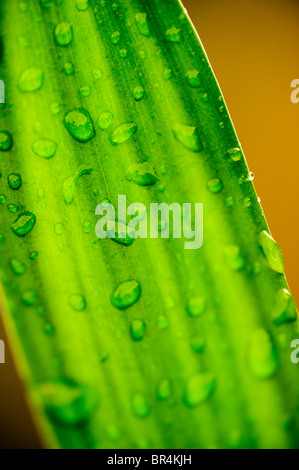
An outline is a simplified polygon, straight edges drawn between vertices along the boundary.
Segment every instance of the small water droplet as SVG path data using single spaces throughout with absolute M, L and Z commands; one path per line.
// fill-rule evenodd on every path
M 96 80 L 100 80 L 103 76 L 103 74 L 102 70 L 94 70 L 93 73 L 93 75 Z
M 57 235 L 62 235 L 62 234 L 64 230 L 64 224 L 62 223 L 57 223 L 56 225 L 55 223 L 54 230 Z
M 16 190 L 20 188 L 22 184 L 22 179 L 20 174 L 16 173 L 11 173 L 13 174 L 8 175 L 8 184 L 11 189 Z
M 287 289 L 283 288 L 278 293 L 275 300 L 275 304 L 273 316 L 273 323 L 278 326 L 286 323 L 290 323 L 296 321 L 297 317 L 298 317 L 295 303 L 293 297 Z
M 32 252 L 31 252 L 29 257 L 31 260 L 35 260 L 38 256 L 38 251 L 34 251 Z
M 150 37 L 151 35 L 148 19 L 146 13 L 138 13 L 135 15 L 135 19 L 137 27 L 140 33 L 145 37 Z
M 66 128 L 71 135 L 73 137 L 77 140 L 81 142 L 86 142 L 94 137 L 95 133 L 93 123 L 90 115 L 88 111 L 82 108 L 78 108 L 68 112 L 65 114 L 63 122 Z
M 242 157 L 242 153 L 240 149 L 240 148 L 235 147 L 237 148 L 232 148 L 227 151 L 227 154 L 230 159 L 236 162 L 237 161 L 239 161 Z
M 193 297 L 188 301 L 187 306 L 187 311 L 190 316 L 195 317 L 199 316 L 204 313 L 204 312 L 206 308 L 206 302 L 204 298 L 200 297 Z
M 137 86 L 134 88 L 133 95 L 136 101 L 140 101 L 144 96 L 145 92 L 144 88 L 141 86 Z
M 225 198 L 225 203 L 227 206 L 228 207 L 232 207 L 234 204 L 234 200 L 233 196 L 229 196 Z
M 44 321 L 43 327 L 43 329 L 42 327 L 44 333 L 48 335 L 53 335 L 55 332 L 55 327 L 50 323 L 46 321 L 45 323 Z
M 72 42 L 73 38 L 73 29 L 71 24 L 66 22 L 58 23 L 54 30 L 54 39 L 57 45 L 60 46 L 64 47 L 68 45 Z
M 103 112 L 99 117 L 97 123 L 100 129 L 103 130 L 107 129 L 111 124 L 113 119 L 113 114 L 109 112 Z
M 131 338 L 135 341 L 140 341 L 143 339 L 146 327 L 146 325 L 144 321 L 140 319 L 133 319 L 131 323 L 130 330 Z
M 68 205 L 72 204 L 74 196 L 74 193 L 77 182 L 82 176 L 86 175 L 90 175 L 93 170 L 92 168 L 84 168 L 80 167 L 73 175 L 65 179 L 62 186 L 62 192 L 64 201 L 66 205 Z
M 186 406 L 190 407 L 194 407 L 205 401 L 212 396 L 215 390 L 216 384 L 215 377 L 211 373 L 207 372 L 201 372 L 203 373 L 198 373 L 192 376 L 187 383 L 185 389 L 184 398 L 183 400 Z
M 219 178 L 215 177 L 213 178 L 211 178 L 207 183 L 207 189 L 211 192 L 215 194 L 217 194 L 222 191 L 223 187 L 223 183 L 222 182 Z
M 45 407 L 46 411 L 51 420 L 57 422 L 61 425 L 69 427 L 81 424 L 88 420 L 91 414 L 96 407 L 98 402 L 97 394 L 93 388 L 85 385 L 82 385 L 66 377 L 60 377 L 56 379 L 42 382 L 38 385 Z
M 259 232 L 258 242 L 268 262 L 271 269 L 279 273 L 284 273 L 284 261 L 282 252 L 279 246 L 276 242 L 266 231 Z
M 204 351 L 205 347 L 205 342 L 202 336 L 198 335 L 191 339 L 191 347 L 193 351 L 197 353 L 201 353 Z
M 245 197 L 243 200 L 243 203 L 244 207 L 250 207 L 252 203 L 250 198 L 249 197 Z
M 164 330 L 162 329 L 167 329 L 169 325 L 169 321 L 166 315 L 158 315 L 156 322 L 158 328 Z
M 169 379 L 162 379 L 159 383 L 157 389 L 157 396 L 158 400 L 162 401 L 167 400 L 170 396 L 172 392 L 172 385 Z
M 163 79 L 166 81 L 171 79 L 173 75 L 173 73 L 171 69 L 167 68 L 165 68 L 163 74 Z
M 7 201 L 7 196 L 3 194 L 0 194 L 0 203 L 1 205 L 5 205 Z
M 23 304 L 27 307 L 31 307 L 35 303 L 37 299 L 37 295 L 35 291 L 33 289 L 29 289 L 22 293 L 21 300 Z
M 31 212 L 27 211 L 18 216 L 14 223 L 13 223 L 11 228 L 14 234 L 20 237 L 22 237 L 26 235 L 32 230 L 34 226 L 36 221 L 36 216 Z
M 7 205 L 7 209 L 12 213 L 16 213 L 18 210 L 18 206 L 14 204 L 11 203 Z
M 84 233 L 90 233 L 91 229 L 92 229 L 92 225 L 90 221 L 88 220 L 86 220 L 83 225 L 83 229 Z
M 120 33 L 119 31 L 115 31 L 111 36 L 110 38 L 110 42 L 115 45 L 119 43 L 120 39 Z
M 248 176 L 249 181 L 253 181 L 254 179 L 254 174 L 251 172 L 249 172 L 249 178 Z
M 50 112 L 54 115 L 58 114 L 60 112 L 61 108 L 61 106 L 59 102 L 53 102 L 52 104 L 51 102 L 50 108 Z
M 76 6 L 79 11 L 86 11 L 89 7 L 89 0 L 76 0 Z
M 248 356 L 249 364 L 250 368 L 254 375 L 258 377 L 263 379 L 272 377 L 278 369 L 278 357 L 277 352 L 274 346 L 268 333 L 264 329 L 260 328 L 251 333 L 248 352 Z
M 203 148 L 198 132 L 197 128 L 192 126 L 188 126 L 177 123 L 173 127 L 173 131 L 175 138 L 189 150 L 195 152 L 199 152 L 203 150 Z
M 242 269 L 244 267 L 245 263 L 244 258 L 242 254 L 239 246 L 235 245 L 230 245 L 223 248 L 225 259 L 229 267 L 233 270 L 238 271 Z
M 149 163 L 145 162 L 141 163 L 131 166 L 128 171 L 126 175 L 127 181 L 131 181 L 140 186 L 147 186 L 155 184 L 158 180 L 157 176 L 156 176 L 153 168 Z
M 77 311 L 81 311 L 85 310 L 87 304 L 84 296 L 80 294 L 75 294 L 71 295 L 69 300 L 69 304 L 71 307 L 73 309 Z
M 113 132 L 110 137 L 110 142 L 114 145 L 120 144 L 125 142 L 129 140 L 137 130 L 137 125 L 134 123 L 126 123 L 117 127 Z
M 52 158 L 56 153 L 57 147 L 57 143 L 54 141 L 47 139 L 39 139 L 32 144 L 32 149 L 34 153 L 38 156 L 43 158 L 48 159 Z
M 201 80 L 200 73 L 198 70 L 194 69 L 195 70 L 189 70 L 186 74 L 186 78 L 189 85 L 194 88 L 199 88 L 201 85 Z
M 132 407 L 132 410 L 135 416 L 139 418 L 143 418 L 147 417 L 150 413 L 150 408 L 147 400 L 144 394 L 142 393 L 135 393 L 132 397 L 131 403 Z
M 15 258 L 12 258 L 9 263 L 10 267 L 14 273 L 14 274 L 18 275 L 22 275 L 23 274 L 25 270 L 25 266 L 24 263 Z
M 31 92 L 40 90 L 42 88 L 44 80 L 44 74 L 39 68 L 35 67 L 31 67 L 24 70 L 21 74 L 18 81 L 18 87 L 21 92 Z
M 64 72 L 66 76 L 71 76 L 73 75 L 75 71 L 75 67 L 74 67 L 73 63 L 69 62 L 66 62 L 63 67 Z
M 11 149 L 13 142 L 12 135 L 7 131 L 0 131 L 0 151 L 8 151 Z
M 91 92 L 91 88 L 88 86 L 81 86 L 79 89 L 79 94 L 84 97 L 86 97 L 90 96 Z
M 114 290 L 111 296 L 111 302 L 113 306 L 121 310 L 129 307 L 136 303 L 139 299 L 141 295 L 141 286 L 139 282 L 135 280 L 129 280 L 119 284 Z
M 166 31 L 165 38 L 166 36 L 167 41 L 174 42 L 181 42 L 181 30 L 174 26 L 172 27 Z

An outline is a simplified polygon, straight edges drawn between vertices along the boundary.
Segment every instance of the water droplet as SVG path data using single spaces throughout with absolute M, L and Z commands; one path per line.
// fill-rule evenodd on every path
M 89 7 L 89 0 L 76 0 L 76 6 L 79 11 L 86 11 Z
M 170 396 L 172 392 L 172 385 L 169 379 L 162 379 L 158 385 L 157 390 L 157 398 L 162 401 L 167 400 Z
M 93 388 L 85 385 L 81 385 L 76 382 L 75 381 L 65 377 L 61 377 L 54 380 L 44 381 L 38 385 L 45 407 L 47 413 L 51 420 L 67 427 L 81 424 L 88 420 L 91 414 L 96 407 L 98 402 L 97 394 Z
M 109 112 L 103 112 L 99 117 L 97 123 L 100 129 L 103 130 L 107 129 L 111 124 L 113 119 L 113 114 Z
M 92 229 L 92 225 L 90 221 L 88 220 L 86 221 L 85 221 L 83 225 L 83 229 L 84 233 L 90 233 L 91 229 Z
M 143 339 L 146 327 L 146 325 L 144 321 L 140 319 L 133 319 L 131 323 L 130 330 L 131 338 L 135 341 L 140 341 Z
M 127 123 L 119 126 L 114 130 L 110 137 L 110 142 L 115 145 L 123 143 L 129 140 L 137 130 L 137 125 L 134 123 Z
M 206 308 L 206 302 L 204 298 L 200 297 L 194 297 L 190 299 L 187 304 L 187 311 L 190 316 L 194 317 L 199 316 L 204 313 L 204 312 Z
M 172 27 L 166 31 L 165 38 L 166 36 L 167 41 L 174 42 L 181 42 L 181 30 L 174 26 Z
M 284 273 L 284 261 L 282 252 L 279 246 L 275 241 L 266 231 L 259 232 L 258 242 L 268 262 L 271 269 L 279 273 Z
M 215 390 L 216 384 L 215 377 L 211 373 L 207 372 L 201 372 L 203 373 L 198 373 L 192 376 L 187 383 L 186 386 L 183 400 L 186 406 L 193 407 L 198 405 L 206 400 L 212 396 Z
M 3 194 L 0 194 L 0 203 L 1 205 L 5 205 L 7 201 L 7 196 Z
M 53 335 L 55 332 L 55 328 L 52 324 L 48 322 L 44 322 L 43 327 L 43 329 L 42 327 L 44 333 L 48 335 Z
M 0 243 L 4 243 L 5 241 L 5 236 L 2 234 L 0 234 Z
M 189 70 L 186 74 L 186 78 L 189 85 L 194 88 L 199 88 L 201 85 L 201 80 L 200 73 L 198 70 L 194 69 L 195 70 Z
M 254 331 L 251 335 L 249 344 L 248 355 L 249 365 L 251 370 L 257 377 L 262 378 L 269 378 L 273 376 L 277 370 L 278 366 L 278 356 L 275 348 L 268 333 L 264 329 L 260 328 L 260 329 Z
M 110 42 L 115 45 L 119 43 L 120 39 L 120 33 L 119 31 L 115 31 L 111 36 L 110 38 Z
M 237 148 L 232 148 L 227 151 L 227 154 L 230 159 L 234 161 L 239 161 L 242 157 L 242 153 L 240 149 L 240 148 L 235 147 Z
M 18 275 L 22 275 L 23 274 L 25 270 L 25 266 L 22 262 L 15 258 L 12 258 L 9 263 L 10 267 L 14 273 L 14 274 Z
M 116 3 L 113 3 L 112 6 L 112 10 L 114 11 L 118 11 L 119 7 L 120 6 Z
M 135 16 L 136 24 L 139 31 L 142 35 L 146 37 L 150 37 L 151 35 L 147 15 L 146 13 L 137 13 Z
M 75 71 L 75 67 L 74 67 L 73 63 L 69 62 L 66 62 L 63 67 L 64 72 L 66 76 L 71 76 L 73 75 Z
M 91 92 L 91 88 L 88 86 L 81 86 L 79 89 L 79 94 L 84 97 L 90 96 Z
M 205 342 L 202 336 L 198 335 L 191 339 L 191 347 L 193 351 L 197 353 L 201 353 L 204 351 L 205 347 Z
M 71 307 L 72 308 L 77 311 L 81 311 L 85 310 L 87 304 L 84 296 L 80 294 L 75 294 L 71 295 L 69 300 L 69 304 Z
M 48 159 L 52 158 L 56 153 L 57 147 L 57 143 L 51 140 L 47 139 L 39 139 L 32 144 L 32 149 L 34 153 L 38 156 L 43 158 Z
M 143 87 L 141 86 L 136 86 L 133 92 L 133 95 L 136 101 L 140 101 L 144 96 L 145 91 Z
M 225 198 L 225 203 L 227 206 L 228 207 L 232 207 L 234 204 L 234 198 L 231 196 L 229 196 Z
M 131 403 L 133 412 L 137 418 L 144 418 L 148 416 L 150 412 L 150 408 L 147 400 L 144 394 L 142 393 L 135 393 L 132 398 L 132 399 Z
M 203 147 L 196 127 L 183 125 L 178 123 L 173 126 L 173 131 L 175 138 L 189 150 L 193 151 L 194 152 L 199 152 L 203 150 Z
M 53 102 L 50 106 L 50 112 L 54 115 L 58 114 L 60 111 L 61 110 L 61 106 L 59 102 Z
M 38 256 L 38 251 L 34 251 L 32 252 L 31 252 L 29 257 L 31 260 L 35 260 Z
M 60 46 L 64 47 L 68 45 L 72 42 L 73 38 L 73 29 L 71 24 L 66 22 L 63 22 L 58 24 L 55 28 L 54 33 L 54 39 L 57 45 Z
M 249 172 L 249 178 L 248 176 L 249 181 L 253 181 L 254 179 L 254 174 L 251 172 Z
M 56 225 L 55 223 L 54 229 L 55 233 L 59 235 L 63 235 L 62 234 L 64 230 L 64 224 L 62 223 L 57 223 Z
M 128 52 L 127 50 L 123 48 L 123 49 L 120 50 L 119 53 L 122 58 L 126 58 L 128 53 Z
M 156 322 L 159 329 L 167 329 L 169 325 L 169 321 L 166 315 L 158 315 Z
M 251 199 L 249 197 L 245 197 L 243 200 L 243 203 L 244 207 L 250 207 L 252 203 L 251 204 Z
M 94 78 L 97 80 L 101 79 L 103 77 L 103 73 L 102 70 L 94 70 L 93 73 Z
M 0 131 L 0 151 L 9 151 L 11 148 L 13 143 L 12 136 L 9 132 L 5 131 Z
M 35 67 L 30 67 L 32 68 L 28 68 L 22 72 L 19 78 L 18 83 L 18 87 L 21 92 L 31 92 L 40 90 L 42 88 L 44 80 L 44 74 L 39 68 Z
M 231 245 L 224 247 L 224 256 L 227 263 L 229 267 L 233 270 L 238 271 L 242 269 L 244 267 L 245 263 L 244 258 L 242 254 L 239 246 L 235 245 Z
M 131 181 L 140 186 L 147 186 L 155 184 L 158 180 L 157 176 L 156 176 L 153 168 L 149 163 L 145 162 L 141 163 L 131 166 L 128 171 L 126 175 L 127 181 Z
M 282 324 L 289 323 L 296 321 L 297 317 L 298 317 L 295 303 L 293 297 L 287 289 L 283 288 L 278 293 L 275 300 L 275 306 L 273 316 L 273 323 L 278 326 Z
M 113 306 L 121 310 L 129 307 L 136 303 L 139 299 L 141 295 L 141 286 L 139 282 L 135 280 L 129 280 L 119 284 L 114 290 L 111 296 L 111 302 Z
M 223 183 L 222 182 L 219 178 L 215 177 L 213 178 L 211 178 L 207 183 L 207 189 L 211 192 L 215 194 L 216 194 L 222 191 L 223 187 Z
M 22 237 L 26 235 L 32 230 L 34 226 L 36 221 L 36 216 L 31 212 L 27 211 L 22 214 L 20 214 L 12 225 L 12 230 L 14 234 L 20 237 Z
M 93 170 L 92 168 L 84 168 L 80 167 L 75 173 L 75 174 L 65 179 L 62 186 L 62 192 L 65 204 L 70 205 L 73 201 L 75 188 L 78 180 L 83 176 L 86 175 L 90 175 Z
M 13 174 L 8 175 L 8 184 L 11 189 L 16 190 L 20 188 L 22 184 L 22 182 L 21 175 L 16 173 L 11 173 Z
M 94 137 L 95 133 L 93 123 L 90 115 L 88 111 L 82 108 L 77 108 L 65 114 L 63 122 L 66 128 L 71 135 L 77 140 L 81 142 L 86 142 Z
M 41 4 L 44 8 L 48 8 L 53 4 L 53 0 L 41 0 Z
M 18 206 L 14 204 L 11 203 L 7 205 L 7 209 L 12 213 L 16 213 L 18 210 Z
M 22 302 L 25 306 L 30 307 L 35 303 L 37 299 L 37 295 L 35 291 L 33 289 L 29 289 L 24 292 L 23 293 L 21 297 Z

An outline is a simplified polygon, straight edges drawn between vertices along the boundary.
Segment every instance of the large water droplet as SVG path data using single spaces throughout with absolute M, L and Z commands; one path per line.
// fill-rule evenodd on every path
M 88 111 L 82 108 L 77 108 L 65 114 L 63 122 L 65 126 L 71 135 L 77 140 L 81 142 L 85 142 L 89 140 L 94 137 L 95 133 L 93 123 L 90 115 Z
M 266 231 L 259 232 L 258 242 L 269 264 L 270 268 L 276 272 L 280 273 L 284 273 L 284 261 L 282 252 L 279 246 L 276 242 Z
M 141 286 L 139 282 L 135 280 L 129 280 L 119 284 L 114 290 L 111 296 L 111 302 L 113 306 L 121 310 L 129 307 L 136 303 L 139 299 L 141 295 Z
M 28 68 L 22 72 L 19 78 L 18 83 L 18 87 L 21 92 L 31 92 L 40 90 L 42 88 L 44 80 L 44 74 L 39 68 L 35 67 L 30 67 L 32 68 Z
M 87 304 L 84 296 L 80 294 L 74 294 L 72 295 L 71 295 L 69 300 L 69 304 L 73 309 L 77 311 L 81 311 L 85 310 Z
M 275 300 L 275 305 L 273 315 L 273 323 L 278 326 L 282 324 L 289 323 L 296 321 L 297 317 L 298 317 L 295 303 L 293 297 L 287 289 L 283 288 L 278 293 Z
M 144 321 L 140 319 L 135 319 L 131 321 L 130 332 L 131 336 L 134 341 L 140 341 L 143 339 L 146 327 L 146 325 Z
M 13 143 L 12 136 L 9 132 L 5 131 L 0 131 L 0 151 L 9 151 L 11 148 Z
M 144 418 L 148 416 L 150 412 L 150 408 L 147 400 L 144 394 L 142 393 L 135 393 L 132 398 L 132 401 L 131 401 L 133 413 L 139 418 Z
M 197 128 L 192 126 L 188 126 L 177 123 L 173 127 L 173 131 L 175 138 L 189 150 L 195 152 L 199 152 L 203 150 L 203 148 L 198 132 Z
M 20 174 L 16 173 L 13 173 L 7 176 L 9 177 L 7 178 L 9 187 L 14 190 L 16 190 L 20 188 L 22 184 L 22 179 Z
M 54 380 L 44 381 L 39 384 L 39 390 L 43 399 L 46 411 L 50 418 L 54 421 L 65 426 L 73 426 L 83 423 L 88 420 L 93 410 L 96 408 L 98 400 L 97 395 L 94 389 L 85 385 L 81 385 L 74 381 L 65 377 L 61 377 Z
M 141 163 L 131 166 L 128 171 L 126 175 L 127 181 L 131 181 L 140 186 L 147 186 L 155 184 L 158 180 L 157 176 L 156 176 L 153 168 L 149 163 L 145 162 Z
M 261 329 L 256 330 L 251 334 L 248 352 L 249 365 L 251 370 L 257 377 L 262 378 L 269 378 L 273 376 L 277 370 L 278 366 L 278 356 L 275 348 L 268 333 L 264 329 L 260 328 Z
M 32 149 L 34 153 L 38 156 L 48 159 L 52 158 L 55 154 L 57 149 L 57 143 L 54 141 L 46 139 L 39 139 L 32 144 Z
M 32 230 L 34 226 L 36 221 L 36 217 L 32 212 L 26 211 L 18 216 L 14 223 L 13 223 L 11 228 L 14 234 L 20 237 L 22 237 L 26 235 Z
M 181 30 L 174 26 L 172 27 L 166 31 L 165 38 L 166 36 L 167 41 L 174 42 L 180 42 L 181 40 Z
M 151 35 L 147 15 L 146 13 L 137 13 L 135 16 L 136 24 L 139 31 L 142 35 L 146 37 L 150 37 Z
M 134 123 L 127 123 L 119 126 L 114 130 L 110 137 L 110 142 L 115 145 L 123 143 L 129 140 L 137 130 L 137 125 Z
M 68 45 L 72 42 L 73 38 L 73 29 L 71 24 L 66 22 L 62 22 L 57 25 L 54 30 L 54 39 L 57 45 L 64 47 Z
M 207 372 L 202 372 L 194 375 L 190 378 L 186 385 L 184 396 L 184 402 L 187 406 L 192 407 L 196 406 L 203 402 L 212 396 L 214 392 L 216 384 L 215 377 L 211 373 Z
M 188 82 L 189 85 L 194 88 L 199 88 L 201 85 L 201 80 L 200 73 L 198 70 L 194 69 L 195 70 L 189 70 L 186 74 L 186 78 Z
M 92 168 L 84 168 L 80 167 L 75 173 L 75 174 L 65 179 L 62 186 L 62 192 L 65 204 L 70 205 L 73 201 L 75 188 L 78 180 L 84 175 L 90 175 L 93 170 Z

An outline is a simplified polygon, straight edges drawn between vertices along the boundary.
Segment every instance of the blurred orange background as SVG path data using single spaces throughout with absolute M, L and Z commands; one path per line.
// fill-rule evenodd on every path
M 292 79 L 299 79 L 299 69 L 297 45 L 299 40 L 299 0 L 182 0 L 200 36 L 221 87 L 246 156 L 250 170 L 255 174 L 254 183 L 273 235 L 282 248 L 285 257 L 286 271 L 291 290 L 298 305 L 299 301 L 299 290 L 296 281 L 299 276 L 299 250 L 297 244 L 297 236 L 299 224 L 299 213 L 297 205 L 299 201 L 299 189 L 297 173 L 299 169 L 299 104 L 293 104 L 290 99 L 292 90 L 290 86 Z M 10 353 L 6 346 L 6 364 L 1 364 L 0 389 L 0 448 L 37 448 L 41 445 L 35 431 L 24 400 L 22 388 L 15 371 Z M 0 324 L 0 338 L 6 341 L 1 322 Z

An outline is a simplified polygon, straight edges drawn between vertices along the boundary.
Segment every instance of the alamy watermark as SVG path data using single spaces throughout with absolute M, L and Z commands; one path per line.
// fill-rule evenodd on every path
M 4 104 L 5 102 L 5 85 L 3 81 L 3 80 L 0 79 L 0 104 Z
M 151 238 L 155 239 L 160 238 L 185 238 L 184 249 L 199 249 L 203 243 L 203 203 L 197 203 L 193 204 L 189 203 L 180 204 L 175 202 L 169 205 L 166 203 L 149 203 L 149 212 L 143 203 L 135 202 L 127 206 L 126 195 L 118 195 L 118 200 L 117 211 L 110 202 L 102 202 L 96 207 L 95 214 L 101 216 L 101 219 L 96 223 L 95 232 L 99 239 L 103 239 L 107 237 L 113 239 L 122 239 Z
M 292 103 L 296 104 L 299 103 L 299 79 L 293 79 L 291 83 L 291 88 L 295 88 L 294 89 L 291 94 L 290 98 Z
M 0 340 L 0 364 L 3 363 L 1 364 L 5 363 L 5 344 L 3 340 Z
M 290 358 L 292 363 L 296 364 L 299 363 L 299 339 L 293 339 L 290 345 L 291 348 L 295 348 L 294 351 L 292 351 Z

